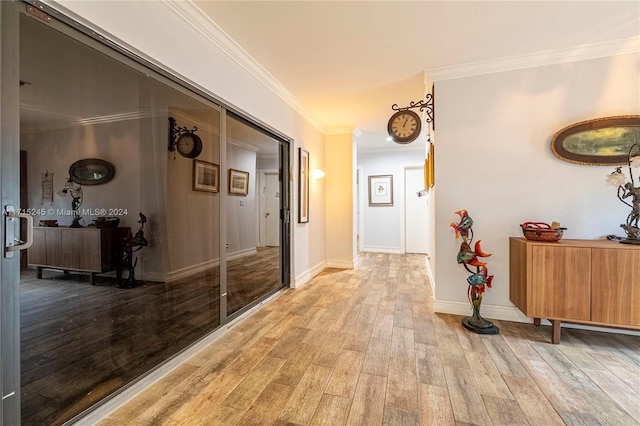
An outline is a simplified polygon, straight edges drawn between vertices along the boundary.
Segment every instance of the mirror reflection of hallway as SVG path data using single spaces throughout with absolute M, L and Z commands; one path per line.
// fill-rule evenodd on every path
M 20 15 L 20 79 L 31 82 L 20 87 L 20 149 L 25 152 L 26 207 L 47 213 L 34 218 L 35 223 L 55 220 L 56 226 L 39 227 L 45 237 L 26 253 L 28 266 L 20 276 L 20 365 L 22 425 L 59 425 L 68 421 L 112 393 L 117 392 L 229 321 L 227 312 L 238 315 L 284 286 L 281 247 L 259 247 L 256 180 L 259 170 L 282 170 L 286 156 L 280 155 L 284 142 L 239 120 L 237 127 L 227 126 L 228 134 L 221 134 L 224 108 L 157 74 L 63 25 L 46 25 L 26 15 Z M 137 232 L 139 211 L 147 217 L 145 234 L 149 244 L 135 254 L 138 285 L 129 289 L 116 288 L 116 272 L 109 263 L 91 285 L 89 271 L 82 264 L 88 256 L 109 252 L 105 259 L 119 254 L 109 251 L 109 239 L 94 239 L 91 246 L 79 233 L 112 235 L 111 231 L 99 228 L 98 214 L 119 217 L 117 228 Z M 190 129 L 195 126 L 204 146 L 197 160 L 220 169 L 219 178 L 231 168 L 250 172 L 247 196 L 231 196 L 220 183 L 217 191 L 194 190 L 194 160 L 167 150 L 169 116 Z M 99 158 L 115 165 L 113 180 L 99 185 L 83 185 L 83 203 L 80 207 L 80 227 L 69 233 L 71 197 L 60 194 L 69 176 L 69 165 L 86 158 Z M 43 198 L 43 175 L 52 176 L 53 200 Z M 230 292 L 226 311 L 221 303 L 225 284 Z M 228 238 L 231 243 L 226 264 L 223 247 Z M 41 279 L 36 268 L 43 262 Z M 223 223 L 223 208 L 228 221 Z
M 270 247 L 279 247 L 279 242 L 280 234 L 279 230 L 280 222 L 279 218 L 280 204 L 279 200 L 280 196 L 280 186 L 277 172 L 268 172 L 264 174 L 265 178 L 265 184 L 264 188 L 265 196 L 265 246 Z
M 227 315 L 232 315 L 258 298 L 283 287 L 280 243 L 280 217 L 282 184 L 280 180 L 281 172 L 280 143 L 270 135 L 229 113 L 226 120 L 227 136 L 226 163 L 228 168 L 249 173 L 249 186 L 247 195 L 235 194 L 228 194 L 226 235 L 227 249 Z

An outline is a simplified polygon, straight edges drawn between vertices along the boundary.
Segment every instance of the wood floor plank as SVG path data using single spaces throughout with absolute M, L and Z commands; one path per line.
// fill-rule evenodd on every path
M 482 340 L 484 344 L 501 374 L 522 377 L 528 377 L 527 371 L 526 371 L 521 362 L 501 336 L 490 336 Z
M 398 293 L 396 299 L 396 304 L 394 314 L 394 327 L 413 328 L 413 322 L 412 305 L 411 294 L 403 293 Z
M 319 348 L 313 360 L 313 364 L 330 367 L 334 367 L 349 336 L 339 332 L 329 331 L 323 340 L 317 341 Z
M 416 343 L 431 345 L 437 345 L 437 337 L 435 328 L 433 324 L 433 321 L 429 318 L 414 317 L 414 338 Z
M 624 360 L 615 354 L 607 352 L 604 356 L 601 352 L 598 352 L 587 350 L 586 353 L 598 360 L 602 359 L 605 368 L 613 373 L 629 387 L 632 389 L 640 389 L 640 368 L 637 368 L 629 363 L 624 362 Z M 589 366 L 585 365 L 580 368 L 586 368 Z
M 247 411 L 254 401 L 261 393 L 278 371 L 285 363 L 283 359 L 267 356 L 248 374 L 244 378 L 222 402 L 221 404 L 243 410 Z
M 436 386 L 423 383 L 419 383 L 419 419 L 421 425 L 439 425 L 446 426 L 455 424 L 455 420 L 450 400 L 448 389 L 444 386 Z
M 327 384 L 330 379 L 332 371 L 332 368 L 316 365 L 311 365 L 299 383 L 295 388 L 287 404 L 280 415 L 279 420 L 285 421 L 298 424 L 309 424 L 320 402 Z
M 355 391 L 360 372 L 364 357 L 364 353 L 344 349 L 341 354 L 340 358 L 334 369 L 330 380 L 324 393 L 348 398 L 352 398 Z
M 157 424 L 171 426 L 183 426 L 186 424 L 197 426 L 226 425 L 237 424 L 243 416 L 244 411 L 222 405 L 216 405 L 201 411 L 193 411 L 179 417 L 171 417 L 166 422 L 158 423 L 150 423 L 146 426 Z
M 440 353 L 437 346 L 422 344 L 416 344 L 415 346 L 417 379 L 421 383 L 437 386 L 446 387 L 446 380 L 444 375 L 444 371 Z
M 387 381 L 386 377 L 367 374 L 361 374 L 352 403 L 347 421 L 347 425 L 375 425 L 382 424 L 384 412 L 384 404 Z
M 486 352 L 479 352 L 467 351 L 466 356 L 470 366 L 470 370 L 476 380 L 479 392 L 483 395 L 506 399 L 514 399 L 508 387 L 490 355 Z
M 390 339 L 392 335 L 394 320 L 394 315 L 382 314 L 378 313 L 376 317 L 373 329 L 371 335 L 371 337 Z
M 288 401 L 294 389 L 294 387 L 273 382 L 268 385 L 242 417 L 237 423 L 246 426 L 255 426 L 268 425 L 275 422 Z
M 400 327 L 394 327 L 392 339 L 386 396 L 385 405 L 409 411 L 417 411 L 417 382 L 415 364 L 415 345 L 412 329 Z
M 294 352 L 290 356 L 282 367 L 273 378 L 273 382 L 288 385 L 293 387 L 298 384 L 315 357 L 317 350 L 317 346 L 308 344 L 300 343 Z
M 584 403 L 574 392 L 555 372 L 546 362 L 523 360 L 526 369 L 534 380 L 537 386 L 543 393 L 566 424 L 599 424 L 598 420 L 591 413 L 588 408 Z
M 612 373 L 608 371 L 603 370 L 583 369 L 587 376 L 592 380 L 611 397 L 613 402 L 623 408 L 637 423 L 640 418 L 640 389 L 636 388 L 634 389 L 629 387 Z M 632 424 L 630 418 L 619 413 L 614 420 L 620 424 Z M 609 413 L 614 412 L 610 404 L 608 404 L 610 411 L 606 411 Z
M 161 383 L 157 384 L 158 388 L 163 394 L 153 403 L 161 407 L 161 411 L 156 415 L 156 421 L 168 418 L 176 419 L 191 418 L 197 417 L 202 413 L 206 413 L 208 410 L 220 408 L 220 413 L 233 414 L 237 412 L 243 414 L 242 410 L 238 410 L 234 408 L 227 410 L 219 403 L 226 398 L 244 378 L 244 376 L 223 372 L 216 376 L 212 377 L 205 386 L 194 388 L 189 388 L 190 381 L 186 381 L 180 384 L 180 388 L 174 390 L 170 393 Z M 128 412 L 129 406 L 128 404 L 123 410 Z M 188 390 L 196 388 L 196 392 Z
M 389 369 L 389 365 L 391 354 L 391 338 L 383 338 L 371 337 L 365 355 L 362 368 L 362 372 L 364 373 L 382 376 L 387 376 Z
M 409 411 L 392 407 L 387 406 L 384 411 L 384 415 L 382 424 L 386 426 L 420 426 L 419 416 L 417 412 L 413 411 Z
M 554 408 L 537 386 L 533 379 L 513 376 L 503 376 L 503 377 L 522 412 L 529 424 L 533 425 L 558 426 L 565 424 Z
M 312 419 L 310 425 L 313 426 L 330 426 L 346 424 L 348 417 L 351 404 L 351 399 L 328 394 L 324 394 Z
M 492 425 L 492 422 L 483 402 L 478 388 L 474 378 L 468 369 L 455 368 L 446 364 L 444 370 L 452 406 L 454 417 L 457 421 L 467 422 L 479 425 Z
M 515 400 L 486 395 L 482 395 L 482 399 L 494 425 L 527 425 L 528 423 L 518 404 Z
M 443 365 L 450 366 L 456 368 L 468 368 L 469 366 L 463 349 L 458 338 L 457 334 L 455 332 L 451 333 L 437 334 L 438 348 L 439 348 Z
M 227 372 L 234 373 L 240 375 L 247 375 L 273 348 L 277 344 L 278 340 L 273 338 L 263 337 L 253 345 L 245 349 L 226 369 Z

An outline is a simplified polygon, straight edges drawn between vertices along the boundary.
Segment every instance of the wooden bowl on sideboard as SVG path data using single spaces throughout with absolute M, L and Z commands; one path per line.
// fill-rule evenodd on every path
M 567 229 L 561 227 L 553 228 L 549 225 L 545 223 L 539 222 L 531 223 L 533 222 L 527 222 L 520 225 L 522 229 L 523 234 L 526 239 L 534 241 L 553 242 L 559 241 L 563 236 L 563 231 Z

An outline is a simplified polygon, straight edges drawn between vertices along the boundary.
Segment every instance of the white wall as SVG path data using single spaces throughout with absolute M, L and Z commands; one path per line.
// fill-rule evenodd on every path
M 63 0 L 51 4 L 82 23 L 100 30 L 142 57 L 147 58 L 231 104 L 292 138 L 295 142 L 291 149 L 292 154 L 297 153 L 297 148 L 304 145 L 318 168 L 324 169 L 324 147 L 322 133 L 256 77 L 255 72 L 229 57 L 225 46 L 219 45 L 208 31 L 182 19 L 172 9 L 173 5 L 163 2 L 131 1 L 114 3 L 108 2 L 81 2 Z M 326 259 L 324 235 L 325 231 L 324 186 L 320 184 L 311 187 L 310 223 L 303 225 L 293 225 L 293 240 L 294 260 L 292 276 L 302 276 Z M 292 224 L 297 223 L 297 180 L 292 178 Z M 298 165 L 296 161 L 292 163 L 293 177 L 297 176 Z
M 355 230 L 353 222 L 355 160 L 353 135 L 349 133 L 343 134 L 330 135 L 326 136 L 326 156 L 332 160 L 327 162 L 326 177 L 327 193 L 326 197 L 327 211 L 327 231 L 326 235 L 327 247 L 327 262 L 331 267 L 353 268 L 357 251 L 354 242 L 354 234 Z
M 174 278 L 219 264 L 220 220 L 220 196 L 227 189 L 220 187 L 218 193 L 193 191 L 193 174 L 194 160 L 166 151 L 165 156 L 167 157 L 166 204 L 167 235 L 169 251 L 168 275 L 163 280 Z M 220 165 L 220 137 L 218 128 L 212 128 L 212 124 L 220 121 L 220 113 L 213 109 L 207 111 L 209 116 L 198 119 L 178 109 L 169 109 L 168 116 L 175 118 L 177 127 L 196 126 L 198 130 L 197 134 L 201 138 L 203 148 L 198 160 Z
M 227 165 L 229 169 L 233 169 L 249 173 L 248 195 L 229 194 L 226 201 L 227 215 L 227 221 L 223 237 L 228 245 L 227 253 L 231 255 L 249 251 L 255 251 L 258 244 L 258 232 L 257 225 L 258 205 L 256 195 L 256 191 L 258 179 L 256 171 L 256 152 L 234 145 L 227 145 Z M 227 188 L 220 189 L 228 192 Z
M 612 171 L 612 167 L 575 165 L 555 158 L 550 149 L 550 141 L 556 131 L 575 122 L 604 116 L 640 113 L 639 57 L 632 54 L 436 82 L 437 91 L 436 128 L 436 248 L 438 255 L 435 262 L 436 296 L 435 310 L 442 312 L 467 314 L 471 312 L 467 298 L 466 271 L 455 261 L 461 240 L 456 241 L 450 223 L 459 219 L 453 212 L 466 208 L 474 221 L 475 241 L 482 240 L 482 250 L 494 254 L 487 258 L 489 273 L 495 275 L 493 288 L 486 292 L 483 299 L 483 315 L 490 318 L 523 319 L 509 301 L 509 266 L 508 237 L 522 235 L 518 224 L 528 221 L 559 222 L 567 228 L 564 238 L 577 239 L 598 239 L 610 234 L 621 234 L 620 227 L 629 211 L 616 197 L 615 189 L 605 184 L 605 176 Z
M 404 211 L 405 200 L 404 189 L 404 168 L 408 166 L 423 166 L 425 157 L 424 148 L 416 150 L 407 146 L 402 151 L 390 151 L 382 153 L 359 153 L 357 159 L 358 167 L 362 167 L 363 173 L 363 180 L 360 184 L 360 194 L 362 201 L 361 221 L 363 221 L 362 250 L 374 252 L 397 253 L 403 253 Z M 369 206 L 368 183 L 368 177 L 377 175 L 393 175 L 393 206 Z

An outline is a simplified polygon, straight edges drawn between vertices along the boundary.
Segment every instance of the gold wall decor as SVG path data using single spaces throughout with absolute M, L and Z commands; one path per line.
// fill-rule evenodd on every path
M 430 188 L 434 186 L 435 181 L 434 162 L 434 144 L 430 142 L 429 152 L 428 156 L 425 160 L 424 172 L 425 190 L 429 190 Z

